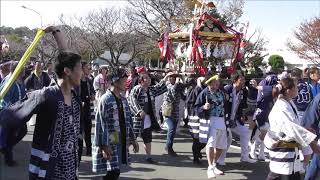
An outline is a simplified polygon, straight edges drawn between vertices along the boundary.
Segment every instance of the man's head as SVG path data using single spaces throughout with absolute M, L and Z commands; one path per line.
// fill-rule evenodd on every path
M 82 64 L 82 67 L 83 73 L 86 77 L 87 76 L 90 74 L 90 68 L 88 63 L 84 61 L 80 64 Z
M 173 86 L 176 82 L 176 78 L 180 75 L 176 74 L 173 74 L 169 76 L 169 81 Z
M 108 72 L 108 66 L 104 65 L 101 65 L 99 68 L 99 74 L 103 74 L 101 75 L 106 76 Z
M 139 78 L 138 81 L 141 86 L 145 88 L 148 88 L 151 84 L 151 79 L 149 75 L 150 74 L 144 73 L 143 74 L 139 74 Z
M 220 85 L 219 75 L 213 75 L 215 76 L 211 76 L 210 79 L 209 77 L 205 83 L 208 87 L 210 89 L 208 90 L 212 90 L 214 91 L 219 89 Z
M 309 72 L 308 74 L 309 68 L 308 67 L 304 69 L 303 72 L 303 78 L 308 79 L 309 77 Z
M 233 84 L 237 89 L 242 89 L 245 85 L 245 79 L 243 75 L 239 73 L 235 73 L 237 74 L 233 74 L 231 77 Z
M 82 69 L 80 61 L 81 61 L 81 56 L 77 54 L 71 52 L 63 51 L 62 53 L 61 51 L 55 61 L 54 66 L 54 70 L 58 77 L 58 79 L 63 79 L 67 81 L 73 86 L 79 86 L 82 73 Z
M 211 0 L 210 0 L 207 2 L 207 6 L 210 8 L 216 8 L 216 7 L 213 1 Z
M 312 81 L 317 82 L 320 80 L 320 70 L 315 66 L 311 67 L 308 71 L 309 75 L 309 77 Z
M 5 76 L 10 73 L 11 65 L 12 65 L 12 61 L 8 59 L 6 59 L 0 62 L 0 74 L 1 76 Z M 0 77 L 3 78 L 5 77 Z
M 35 64 L 34 68 L 36 72 L 41 72 L 42 70 L 42 63 L 40 61 L 36 61 Z
M 116 68 L 118 69 L 114 69 L 110 70 L 108 76 L 112 86 L 116 89 L 120 91 L 120 92 L 124 92 L 126 90 L 125 86 L 126 88 L 127 77 L 128 77 L 126 72 L 125 69 L 121 68 Z
M 291 73 L 291 77 L 297 79 L 301 79 L 303 74 L 303 71 L 302 70 L 298 68 L 293 68 L 295 69 L 292 69 Z

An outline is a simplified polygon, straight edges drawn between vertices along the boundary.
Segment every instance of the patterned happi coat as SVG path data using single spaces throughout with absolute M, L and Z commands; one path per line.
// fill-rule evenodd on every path
M 215 94 L 219 96 L 218 98 L 211 95 L 211 94 L 208 87 L 206 87 L 198 96 L 196 102 L 194 106 L 196 111 L 197 116 L 199 117 L 199 122 L 198 120 L 199 126 L 199 133 L 198 138 L 199 136 L 199 142 L 203 143 L 207 143 L 209 137 L 210 129 L 210 114 L 211 108 L 208 112 L 208 110 L 203 110 L 202 107 L 206 102 L 207 99 L 211 106 L 219 106 L 218 112 L 215 114 L 220 114 L 220 118 L 221 117 L 225 116 L 224 111 L 225 95 L 223 91 L 219 89 Z M 218 105 L 217 102 L 220 101 Z
M 57 179 L 55 172 L 59 160 L 62 156 L 61 150 L 67 148 L 72 151 L 74 155 L 72 160 L 67 165 L 75 169 L 74 174 L 64 174 L 64 179 L 73 180 L 77 178 L 76 170 L 78 166 L 77 162 L 78 138 L 80 134 L 80 98 L 73 92 L 72 105 L 72 119 L 70 119 L 74 131 L 71 144 L 67 144 L 61 143 L 61 141 L 65 127 L 63 126 L 65 118 L 64 117 L 64 98 L 59 86 L 50 86 L 39 90 L 33 91 L 20 101 L 7 108 L 3 109 L 0 113 L 0 125 L 4 128 L 17 128 L 27 122 L 31 118 L 33 114 L 37 114 L 33 137 L 29 167 L 29 180 L 35 180 L 44 179 L 49 180 Z
M 172 104 L 172 112 L 170 117 L 175 121 L 178 122 L 180 117 L 180 101 L 182 98 L 182 92 L 184 88 L 184 86 L 182 83 L 178 83 L 174 84 L 168 83 L 167 86 L 167 92 L 164 93 L 164 101 L 168 102 Z
M 98 106 L 97 111 L 95 118 L 96 123 L 93 144 L 92 154 L 92 158 L 93 172 L 97 172 L 110 171 L 120 169 L 121 163 L 121 158 L 126 158 L 126 163 L 127 162 L 130 163 L 129 146 L 130 142 L 135 141 L 135 137 L 133 132 L 132 123 L 132 118 L 128 103 L 126 99 L 122 96 L 122 102 L 126 127 L 126 144 L 121 144 L 121 134 L 119 124 L 119 116 L 117 103 L 115 97 L 110 90 L 107 90 L 105 94 L 101 96 Z M 107 146 L 111 148 L 112 152 L 112 158 L 110 161 L 103 158 L 102 151 L 98 148 L 102 146 Z M 126 151 L 126 157 L 123 157 L 121 155 L 122 146 L 127 146 Z M 118 142 L 114 141 L 114 133 L 117 133 L 119 138 Z
M 137 85 L 132 89 L 128 98 L 128 100 L 132 114 L 133 114 L 133 126 L 136 136 L 140 136 L 142 131 L 144 127 L 144 119 L 141 118 L 139 114 L 140 112 L 144 111 L 144 107 L 146 102 L 148 102 L 148 98 L 147 93 L 143 88 L 141 85 Z M 164 80 L 161 80 L 160 82 L 153 86 L 149 86 L 149 90 L 152 106 L 152 111 L 155 118 L 155 97 L 160 95 L 166 92 L 167 91 L 167 87 Z
M 239 105 L 236 111 L 235 117 L 232 121 L 231 119 L 233 98 L 233 90 L 234 88 L 232 84 L 230 85 L 228 85 L 224 86 L 225 98 L 226 102 L 225 103 L 225 112 L 226 124 L 227 128 L 233 127 L 235 123 L 236 120 L 237 122 L 238 120 L 239 124 L 244 125 L 244 123 L 240 120 L 241 118 L 242 117 L 246 115 L 248 106 L 247 103 L 247 95 L 248 93 L 246 89 L 244 88 L 239 91 Z

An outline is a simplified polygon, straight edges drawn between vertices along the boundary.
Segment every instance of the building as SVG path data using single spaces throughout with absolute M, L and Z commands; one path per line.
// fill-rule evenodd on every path
M 131 55 L 127 53 L 121 53 L 119 59 L 119 63 L 124 64 L 125 64 L 131 59 Z M 96 58 L 96 59 L 91 62 L 91 63 L 100 65 L 108 65 L 108 63 L 104 60 L 100 58 Z M 111 55 L 110 51 L 106 51 L 100 56 L 108 60 L 109 61 L 111 61 Z M 115 51 L 115 56 L 117 56 L 117 54 Z
M 270 55 L 266 56 L 265 55 L 264 61 L 267 62 L 268 62 L 269 57 L 272 55 L 278 55 L 282 56 L 285 62 L 285 69 L 292 69 L 297 67 L 298 68 L 302 69 L 313 66 L 315 64 L 310 61 L 303 59 L 299 58 L 295 53 L 288 50 L 278 49 L 274 50 L 270 50 L 263 53 L 267 54 L 268 53 Z

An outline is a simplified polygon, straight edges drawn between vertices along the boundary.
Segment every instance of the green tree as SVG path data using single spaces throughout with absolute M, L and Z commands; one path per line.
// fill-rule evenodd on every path
M 283 57 L 279 55 L 271 55 L 268 60 L 268 64 L 271 66 L 274 71 L 280 71 L 284 69 L 284 65 L 285 63 Z

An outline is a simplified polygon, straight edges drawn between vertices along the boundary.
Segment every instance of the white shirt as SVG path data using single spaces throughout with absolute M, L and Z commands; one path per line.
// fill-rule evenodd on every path
M 97 101 L 98 101 L 103 94 L 108 90 L 110 85 L 108 81 L 101 75 L 103 74 L 100 74 L 94 78 L 93 86 L 95 91 L 96 91 L 96 95 L 95 97 Z
M 240 90 L 237 94 L 235 86 L 233 86 L 232 99 L 232 109 L 231 116 L 231 120 L 235 120 L 235 116 L 237 112 L 239 104 L 239 96 Z
M 144 129 L 146 129 L 151 127 L 151 120 L 149 115 L 145 115 L 144 122 Z
M 301 127 L 299 123 L 300 123 L 298 115 L 294 112 L 293 108 L 296 109 L 294 104 L 291 100 L 290 103 L 283 99 L 278 99 L 274 105 L 269 115 L 270 131 L 276 134 L 283 133 L 287 136 L 279 139 L 287 142 L 294 141 L 298 143 L 303 147 L 308 146 L 316 137 L 316 135 Z M 278 174 L 289 175 L 294 172 L 298 172 L 302 169 L 302 164 L 299 157 L 299 149 L 295 147 L 295 151 L 291 152 L 287 151 L 288 152 L 282 152 L 270 149 L 270 154 L 271 160 L 269 166 L 271 171 Z M 280 162 L 274 159 L 289 159 L 293 159 L 292 161 Z M 265 140 L 265 145 L 270 144 L 270 138 L 266 137 Z

